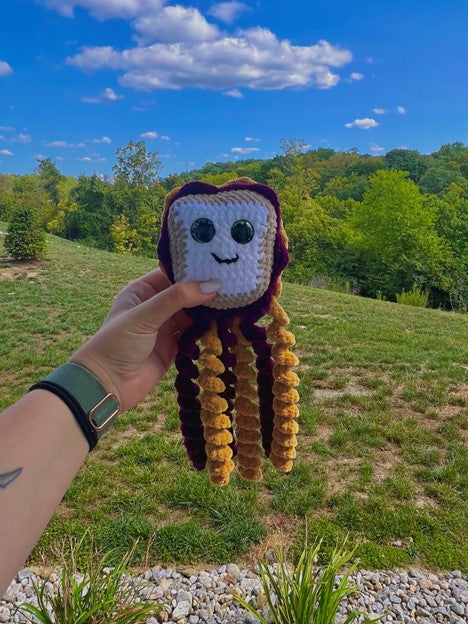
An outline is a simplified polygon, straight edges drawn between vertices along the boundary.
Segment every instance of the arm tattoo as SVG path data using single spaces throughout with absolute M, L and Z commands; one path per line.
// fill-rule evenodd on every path
M 24 468 L 20 467 L 8 472 L 0 473 L 0 489 L 6 489 L 22 472 Z

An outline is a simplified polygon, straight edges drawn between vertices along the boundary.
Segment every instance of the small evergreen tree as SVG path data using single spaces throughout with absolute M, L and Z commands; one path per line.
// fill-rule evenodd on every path
M 11 255 L 14 259 L 21 260 L 25 260 L 38 259 L 44 255 L 46 248 L 45 232 L 40 227 L 35 209 L 29 205 L 24 205 L 16 208 L 13 212 L 5 238 L 4 245 L 6 252 Z

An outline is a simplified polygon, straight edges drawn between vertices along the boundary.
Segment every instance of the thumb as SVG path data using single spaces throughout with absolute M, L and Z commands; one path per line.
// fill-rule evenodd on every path
M 177 312 L 184 308 L 189 308 L 204 304 L 210 301 L 215 295 L 221 287 L 221 281 L 217 279 L 213 279 L 202 282 L 179 282 L 162 291 L 134 308 L 128 313 L 126 325 L 131 326 L 132 330 L 138 329 L 142 331 L 151 333 L 157 331 L 161 326 L 165 322 Z

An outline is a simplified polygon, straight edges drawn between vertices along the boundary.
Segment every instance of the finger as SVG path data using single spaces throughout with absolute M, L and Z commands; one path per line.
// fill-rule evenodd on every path
M 158 335 L 163 334 L 169 336 L 172 340 L 176 339 L 177 341 L 181 334 L 192 325 L 192 321 L 186 313 L 181 309 L 161 325 L 158 331 Z
M 167 288 L 170 284 L 168 279 L 160 269 L 157 269 L 132 282 L 123 289 L 118 295 L 105 321 L 107 321 L 124 312 L 133 308 L 152 297 L 159 292 Z
M 158 268 L 148 273 L 136 281 L 146 283 L 153 287 L 155 293 L 159 292 L 169 287 L 171 283 L 166 275 Z
M 205 304 L 213 298 L 221 286 L 220 280 L 210 280 L 205 282 L 180 282 L 173 285 L 159 293 L 150 299 L 142 303 L 128 313 L 127 324 L 131 326 L 133 330 L 138 329 L 145 331 L 156 331 L 162 324 L 179 311 L 185 308 L 189 308 Z

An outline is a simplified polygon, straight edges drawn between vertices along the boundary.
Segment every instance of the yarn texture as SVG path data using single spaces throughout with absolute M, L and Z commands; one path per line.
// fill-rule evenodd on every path
M 291 350 L 295 343 L 294 335 L 286 329 L 290 320 L 279 302 L 281 291 L 281 275 L 289 260 L 286 235 L 283 228 L 279 201 L 273 189 L 245 177 L 220 186 L 194 181 L 172 191 L 166 198 L 158 250 L 160 266 L 172 283 L 179 281 L 201 281 L 218 278 L 222 287 L 207 305 L 184 310 L 193 323 L 179 338 L 175 363 L 177 371 L 176 387 L 182 436 L 190 461 L 196 470 L 207 469 L 212 484 L 227 485 L 235 467 L 234 458 L 237 454 L 237 471 L 247 481 L 262 480 L 262 466 L 266 457 L 279 471 L 290 472 L 296 454 L 298 423 L 299 378 L 293 370 L 299 360 Z M 257 323 L 267 315 L 271 318 L 267 327 Z

